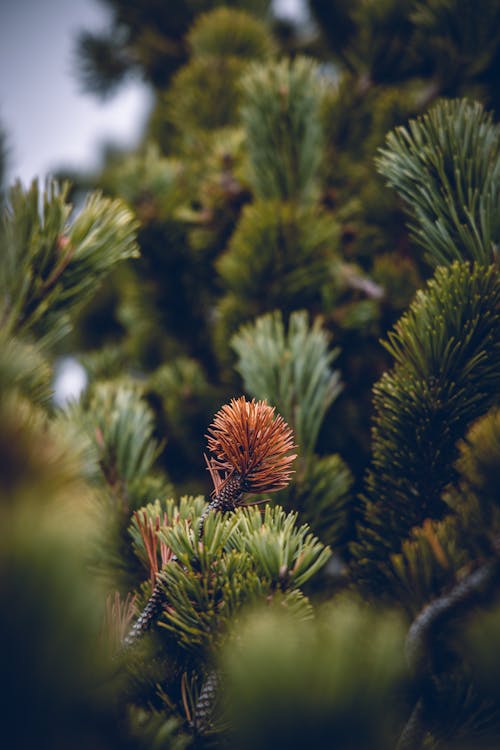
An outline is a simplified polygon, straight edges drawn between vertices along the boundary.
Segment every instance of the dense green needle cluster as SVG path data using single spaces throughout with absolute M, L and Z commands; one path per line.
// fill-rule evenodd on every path
M 424 248 L 428 260 L 433 266 L 468 259 L 485 265 L 497 259 L 500 240 L 500 221 L 498 213 L 500 198 L 500 133 L 491 115 L 477 102 L 456 100 L 441 103 L 416 121 L 411 121 L 408 128 L 402 127 L 389 134 L 386 144 L 378 161 L 379 170 L 404 199 L 411 218 L 411 230 L 416 241 Z
M 117 262 L 139 255 L 135 240 L 136 222 L 132 214 L 122 201 L 105 198 L 97 194 L 90 195 L 82 210 L 69 222 L 72 207 L 67 200 L 69 185 L 59 189 L 54 183 L 41 195 L 35 181 L 26 192 L 19 182 L 10 192 L 3 211 L 0 238 L 2 250 L 2 263 L 0 275 L 1 312 L 3 328 L 20 335 L 35 334 L 38 340 L 48 344 L 54 344 L 71 329 L 69 314 L 84 304 L 95 292 L 96 287 Z
M 497 268 L 455 263 L 449 268 L 439 268 L 426 291 L 419 294 L 408 312 L 401 320 L 387 345 L 395 359 L 394 368 L 383 376 L 374 389 L 375 419 L 373 434 L 373 463 L 367 478 L 365 516 L 363 538 L 372 550 L 368 557 L 372 560 L 386 560 L 390 552 L 396 552 L 412 527 L 420 524 L 427 518 L 440 518 L 449 511 L 441 493 L 456 477 L 454 462 L 458 456 L 457 441 L 464 436 L 469 424 L 496 403 L 500 385 L 500 283 Z M 360 551 L 363 566 L 366 552 Z
M 233 338 L 232 345 L 239 357 L 237 367 L 244 380 L 246 389 L 256 398 L 265 399 L 277 405 L 287 421 L 292 426 L 303 457 L 312 454 L 325 413 L 341 391 L 340 372 L 331 370 L 331 365 L 339 353 L 339 349 L 329 349 L 328 338 L 318 319 L 309 327 L 306 312 L 296 312 L 291 315 L 286 332 L 281 313 L 276 312 L 256 319 L 255 323 L 243 326 Z
M 280 508 L 271 508 L 267 506 L 263 516 L 258 509 L 242 509 L 226 516 L 216 513 L 207 516 L 204 526 L 203 542 L 198 541 L 197 526 L 200 519 L 191 514 L 183 523 L 180 513 L 174 509 L 171 521 L 160 525 L 158 535 L 177 558 L 179 564 L 167 564 L 160 574 L 160 584 L 164 589 L 169 604 L 159 618 L 159 625 L 174 633 L 183 647 L 211 652 L 226 638 L 228 628 L 233 621 L 236 613 L 251 603 L 276 600 L 279 604 L 307 617 L 311 616 L 310 604 L 300 591 L 300 587 L 318 570 L 324 565 L 330 553 L 310 532 L 306 526 L 297 527 L 295 514 L 287 514 Z
M 262 199 L 273 200 L 291 200 L 310 199 L 315 194 L 322 153 L 322 128 L 320 116 L 322 88 L 319 70 L 312 60 L 298 58 L 292 62 L 284 61 L 266 66 L 254 66 L 243 80 L 244 102 L 242 110 L 242 117 L 247 136 L 248 151 L 252 169 L 251 177 L 257 196 Z

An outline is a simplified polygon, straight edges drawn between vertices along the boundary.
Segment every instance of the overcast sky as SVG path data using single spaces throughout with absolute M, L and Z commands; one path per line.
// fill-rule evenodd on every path
M 74 72 L 75 34 L 84 28 L 99 29 L 105 25 L 107 17 L 104 8 L 95 0 L 2 0 L 0 12 L 0 120 L 7 131 L 10 162 L 10 178 L 19 177 L 26 183 L 36 176 L 45 176 L 50 170 L 64 165 L 79 166 L 98 163 L 99 144 L 108 139 L 131 145 L 137 137 L 149 103 L 149 91 L 138 83 L 131 83 L 104 105 L 91 96 L 82 94 Z
M 101 144 L 109 141 L 123 145 L 133 145 L 138 139 L 151 100 L 148 89 L 138 82 L 131 82 L 109 101 L 102 103 L 90 95 L 82 94 L 74 72 L 75 35 L 82 29 L 98 30 L 104 27 L 107 19 L 106 10 L 97 0 L 0 0 L 0 122 L 7 131 L 10 162 L 9 181 L 19 176 L 26 185 L 35 176 L 43 178 L 52 170 L 62 167 L 98 166 Z M 281 15 L 298 16 L 304 0 L 275 0 L 275 8 Z

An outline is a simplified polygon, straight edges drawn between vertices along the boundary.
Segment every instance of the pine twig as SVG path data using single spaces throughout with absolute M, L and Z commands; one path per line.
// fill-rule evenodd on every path
M 409 719 L 402 732 L 397 745 L 396 750 L 420 750 L 421 748 L 425 733 L 425 725 L 423 720 L 424 706 L 422 699 L 419 699 L 416 704 Z
M 436 652 L 436 640 L 442 633 L 447 624 L 459 615 L 464 615 L 474 606 L 489 600 L 500 576 L 500 559 L 496 557 L 475 570 L 459 581 L 451 591 L 439 597 L 426 607 L 417 617 L 412 624 L 408 633 L 406 644 L 407 659 L 417 675 L 424 677 L 435 674 Z
M 241 498 L 243 490 L 243 484 L 241 478 L 237 475 L 229 476 L 219 486 L 223 488 L 218 492 L 208 505 L 201 516 L 198 534 L 200 541 L 203 536 L 205 522 L 210 512 L 217 511 L 224 513 L 235 511 Z
M 167 602 L 168 598 L 161 581 L 157 580 L 153 588 L 152 594 L 134 625 L 124 640 L 124 647 L 130 647 L 152 627 Z M 238 500 L 241 496 L 241 480 L 237 477 L 229 477 L 227 481 L 223 482 L 221 490 L 208 505 L 201 517 L 198 535 L 200 540 L 202 539 L 205 521 L 211 511 L 230 512 L 236 509 Z M 178 562 L 178 558 L 174 554 L 170 558 L 170 562 Z

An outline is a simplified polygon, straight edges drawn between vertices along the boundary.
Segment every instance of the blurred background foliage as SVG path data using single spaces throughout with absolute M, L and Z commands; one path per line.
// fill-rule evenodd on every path
M 83 31 L 79 38 L 79 76 L 90 91 L 109 95 L 127 74 L 139 74 L 154 87 L 155 101 L 141 145 L 135 153 L 109 153 L 100 174 L 71 176 L 75 190 L 93 185 L 127 201 L 139 219 L 140 261 L 118 271 L 81 317 L 72 343 L 76 350 L 118 345 L 126 353 L 130 367 L 149 375 L 167 361 L 188 357 L 199 367 L 199 385 L 204 380 L 215 401 L 199 400 L 200 422 L 206 422 L 214 405 L 239 388 L 229 341 L 240 325 L 266 312 L 304 310 L 320 316 L 340 351 L 339 365 L 345 386 L 322 429 L 319 454 L 339 452 L 360 480 L 370 453 L 370 388 L 389 362 L 378 340 L 392 326 L 430 270 L 410 244 L 400 203 L 372 166 L 386 133 L 442 96 L 476 96 L 492 109 L 498 104 L 498 10 L 495 3 L 442 0 L 430 2 L 309 2 L 310 21 L 304 26 L 275 18 L 269 2 L 204 3 L 181 0 L 173 4 L 110 2 L 111 26 L 102 36 Z M 178 481 L 191 482 L 197 466 L 171 452 Z M 186 403 L 170 401 L 169 410 L 157 418 L 178 423 Z M 164 412 L 161 393 L 150 396 Z M 188 412 L 195 418 L 193 401 Z
M 0 296 L 0 514 L 4 523 L 0 588 L 6 661 L 8 735 L 16 745 L 83 748 L 288 747 L 493 749 L 499 742 L 498 646 L 499 533 L 499 355 L 500 135 L 494 112 L 500 105 L 500 6 L 491 0 L 310 0 L 308 23 L 279 20 L 266 0 L 226 3 L 207 0 L 109 0 L 110 28 L 78 36 L 78 77 L 88 92 L 109 97 L 129 76 L 138 75 L 154 90 L 154 102 L 141 143 L 133 153 L 109 148 L 97 173 L 58 175 L 69 184 L 4 188 L 5 139 L 0 137 L 1 249 Z M 264 511 L 240 510 L 229 517 L 209 516 L 202 544 L 195 535 L 211 488 L 203 460 L 205 431 L 219 405 L 238 393 L 271 402 L 293 428 L 299 451 L 294 479 Z M 87 385 L 79 400 L 61 410 L 52 399 L 55 361 L 69 353 L 85 367 Z M 123 638 L 152 596 L 164 596 L 159 622 L 129 651 L 122 649 Z M 36 707 L 30 726 L 22 721 L 26 704 Z

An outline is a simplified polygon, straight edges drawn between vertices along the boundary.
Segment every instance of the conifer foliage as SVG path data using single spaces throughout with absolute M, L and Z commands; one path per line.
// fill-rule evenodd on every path
M 425 249 L 428 261 L 434 265 L 445 265 L 454 260 L 473 260 L 486 265 L 496 259 L 500 236 L 498 212 L 500 181 L 500 135 L 491 114 L 486 112 L 480 103 L 457 100 L 444 102 L 416 121 L 412 121 L 408 129 L 401 127 L 387 137 L 387 148 L 382 150 L 378 165 L 381 172 L 405 200 L 413 220 L 412 233 L 419 244 Z
M 135 237 L 136 223 L 131 213 L 122 202 L 109 200 L 97 194 L 89 197 L 84 208 L 70 224 L 69 219 L 72 207 L 67 200 L 69 186 L 50 185 L 41 196 L 36 180 L 26 192 L 19 183 L 13 187 L 7 199 L 3 214 L 0 238 L 2 245 L 2 324 L 13 333 L 24 335 L 30 333 L 53 344 L 70 329 L 69 312 L 81 306 L 94 294 L 95 288 L 118 261 L 138 255 Z
M 268 0 L 143 2 L 112 0 L 109 30 L 80 36 L 81 71 L 87 87 L 104 95 L 134 71 L 153 84 L 155 102 L 140 146 L 130 154 L 109 151 L 99 175 L 78 176 L 74 193 L 66 183 L 2 189 L 0 237 L 0 636 L 5 647 L 3 739 L 12 747 L 184 750 L 188 748 L 335 748 L 342 750 L 492 750 L 500 745 L 499 639 L 500 541 L 500 288 L 499 267 L 500 130 L 492 108 L 498 98 L 498 3 L 466 0 L 309 2 L 316 23 L 302 30 L 273 17 Z M 51 393 L 59 354 L 76 356 L 85 367 L 88 382 L 77 400 L 59 407 Z
M 457 254 L 462 254 L 462 261 L 439 267 L 426 290 L 421 291 L 389 337 L 386 347 L 394 358 L 394 369 L 384 375 L 374 389 L 375 419 L 373 434 L 373 466 L 367 477 L 366 543 L 373 546 L 374 559 L 396 552 L 412 527 L 420 525 L 427 518 L 442 518 L 449 510 L 442 493 L 456 477 L 455 462 L 458 456 L 457 443 L 464 436 L 469 425 L 497 402 L 499 386 L 500 320 L 498 310 L 500 289 L 495 247 L 488 233 L 484 240 L 476 233 L 479 246 L 476 264 L 468 263 L 470 235 L 461 223 L 462 235 L 450 231 L 441 235 L 450 253 L 437 256 L 449 261 Z M 462 176 L 453 134 L 459 129 L 469 132 L 470 123 L 485 118 L 479 106 L 471 107 L 465 102 L 437 104 L 425 120 L 413 124 L 415 143 L 428 136 L 429 123 L 441 122 L 440 141 L 433 139 L 420 157 L 415 150 L 413 159 L 432 159 L 432 153 L 444 163 L 454 164 L 455 181 L 451 184 L 443 169 L 436 172 L 435 184 L 427 182 L 427 187 L 437 197 L 446 196 L 447 210 L 443 209 L 437 224 L 443 227 L 446 215 L 456 218 L 463 199 Z M 400 131 L 401 141 L 389 138 L 394 151 L 386 151 L 380 166 L 389 173 L 407 174 L 398 159 L 405 150 L 408 136 Z M 421 206 L 430 206 L 427 192 L 422 189 L 413 194 L 413 210 L 428 237 L 434 218 L 423 213 Z M 493 159 L 482 162 L 490 176 L 487 180 L 486 194 L 495 194 L 500 184 L 498 170 L 500 159 L 494 148 Z M 498 136 L 498 128 L 486 117 L 483 133 L 489 148 Z M 470 198 L 482 196 L 475 186 L 475 179 L 469 167 L 467 171 Z M 481 163 L 484 146 L 481 138 L 475 140 L 477 161 Z M 481 215 L 486 227 L 487 214 L 482 210 Z M 421 176 L 427 174 L 427 167 L 421 167 Z

